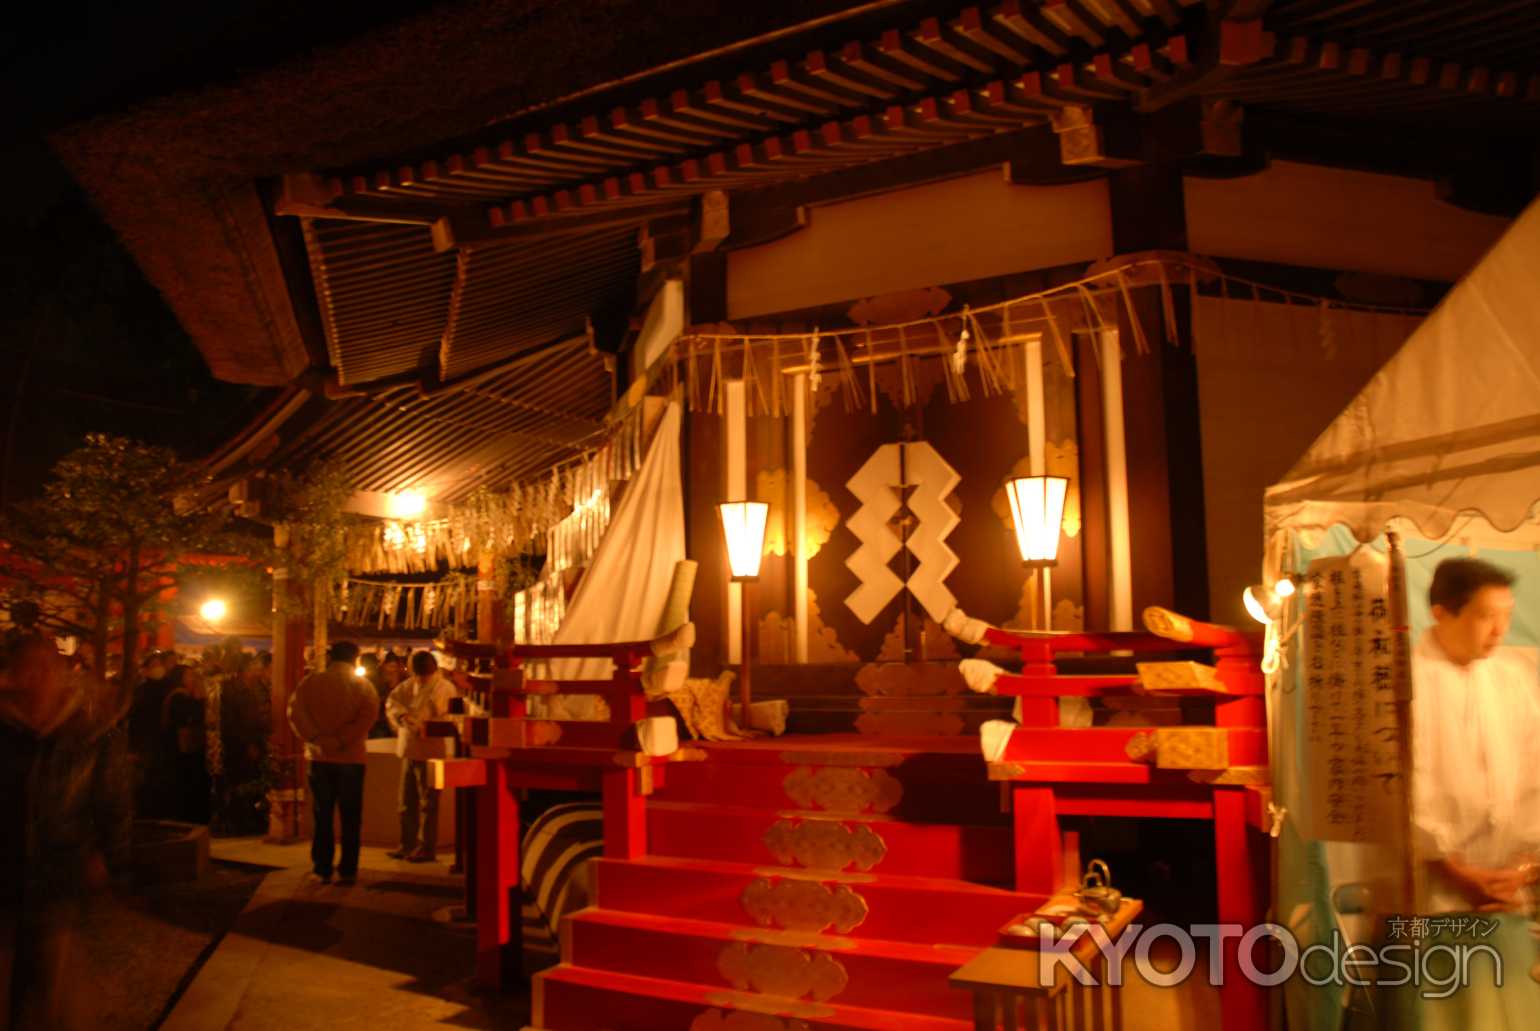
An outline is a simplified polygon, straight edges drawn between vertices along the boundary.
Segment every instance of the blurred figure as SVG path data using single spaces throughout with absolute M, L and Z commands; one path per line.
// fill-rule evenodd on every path
M 172 688 L 165 652 L 150 652 L 142 666 L 142 679 L 135 689 L 128 717 L 128 748 L 132 759 L 135 808 L 139 818 L 170 818 L 174 811 L 175 776 L 172 767 L 172 752 L 166 749 L 162 725 L 162 716 L 167 696 Z
M 385 703 L 391 688 L 386 686 L 382 670 L 381 657 L 374 653 L 366 653 L 359 656 L 358 665 L 364 670 L 363 677 L 375 690 L 380 706 L 378 715 L 368 735 L 371 739 L 391 736 L 391 729 L 385 717 Z
M 356 879 L 359 856 L 367 735 L 378 714 L 379 701 L 373 687 L 353 673 L 359 649 L 353 642 L 338 641 L 328 649 L 326 670 L 309 674 L 300 682 L 290 700 L 288 717 L 310 760 L 309 784 L 313 801 L 313 877 L 321 883 L 331 883 L 334 869 L 339 883 L 352 884 Z M 341 858 L 334 855 L 333 810 L 341 811 Z
M 206 698 L 203 674 L 195 667 L 178 665 L 167 674 L 171 687 L 166 695 L 162 711 L 163 746 L 170 759 L 172 778 L 173 818 L 184 822 L 209 823 L 212 788 L 207 760 Z
M 1528 973 L 1536 958 L 1528 913 L 1540 871 L 1540 770 L 1531 761 L 1540 730 L 1540 699 L 1534 670 L 1500 651 L 1515 608 L 1512 573 L 1474 557 L 1441 561 L 1434 573 L 1428 596 L 1434 622 L 1413 651 L 1413 825 L 1425 871 L 1424 916 L 1487 916 L 1495 927 L 1480 937 L 1436 929 L 1428 939 L 1437 947 L 1483 945 L 1501 956 L 1501 978 L 1475 973 L 1447 998 L 1422 998 L 1416 1025 L 1430 1031 L 1473 1028 L 1494 1031 L 1540 1028 L 1540 984 Z
M 105 704 L 106 692 L 87 691 L 72 677 L 52 642 L 41 636 L 21 636 L 0 644 L 0 802 L 5 833 L 0 836 L 0 1028 L 68 1029 L 75 1025 L 68 1008 L 71 987 L 66 977 L 73 930 L 87 892 L 106 886 L 110 872 L 127 872 L 130 859 L 131 813 L 128 778 L 122 775 L 124 736 L 116 727 L 124 712 Z
M 435 860 L 438 837 L 438 791 L 432 784 L 428 760 L 448 756 L 448 739 L 425 737 L 427 721 L 447 717 L 450 700 L 456 694 L 453 684 L 439 672 L 436 660 L 429 651 L 416 651 L 410 659 L 411 676 L 392 691 L 386 705 L 387 718 L 397 734 L 397 755 L 402 758 L 399 803 L 401 822 L 401 845 L 387 855 L 412 862 L 431 862 Z
M 258 655 L 238 653 L 227 657 L 221 673 L 209 681 L 209 706 L 210 766 L 213 770 L 215 727 L 218 738 L 219 774 L 215 778 L 215 811 L 211 826 L 226 834 L 259 834 L 266 826 L 268 780 L 266 774 L 267 745 L 270 729 L 270 706 L 269 687 Z

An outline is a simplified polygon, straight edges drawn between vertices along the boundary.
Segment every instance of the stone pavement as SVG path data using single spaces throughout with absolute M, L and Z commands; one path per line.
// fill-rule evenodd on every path
M 214 858 L 282 867 L 267 875 L 232 929 L 219 944 L 163 1024 L 166 1031 L 217 1031 L 221 1029 L 339 1029 L 518 1028 L 528 1022 L 528 996 L 493 997 L 473 989 L 474 931 L 443 921 L 444 911 L 461 901 L 461 880 L 449 877 L 443 864 L 407 864 L 387 859 L 383 849 L 365 848 L 358 883 L 350 887 L 307 884 L 308 845 L 271 846 L 254 839 L 215 841 Z

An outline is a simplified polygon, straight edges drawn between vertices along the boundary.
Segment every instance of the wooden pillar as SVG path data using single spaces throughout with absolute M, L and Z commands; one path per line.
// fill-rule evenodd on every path
M 479 796 L 486 790 L 481 787 L 457 790 L 456 864 L 465 876 L 464 893 L 466 918 L 473 920 L 477 918 L 478 897 L 477 884 L 479 851 L 478 847 L 480 807 Z M 496 593 L 496 554 L 490 550 L 479 553 L 476 585 L 477 593 L 476 642 L 481 643 L 494 643 L 499 629 L 498 609 Z
M 482 987 L 498 991 L 510 986 L 519 975 L 522 919 L 519 888 L 520 838 L 518 803 L 503 762 L 488 761 L 486 783 L 476 791 L 478 834 L 476 844 L 477 921 L 476 982 Z
M 1015 891 L 1027 893 L 1052 894 L 1062 886 L 1063 866 L 1062 849 L 1054 795 L 1051 787 L 1014 783 L 1011 787 L 1015 854 Z
M 606 858 L 630 859 L 642 858 L 647 852 L 646 800 L 642 792 L 640 770 L 630 767 L 604 771 L 601 783 Z M 624 711 L 612 714 L 616 721 L 629 728 L 647 715 L 647 702 L 631 672 L 617 668 L 612 682 L 619 688 L 634 688 L 625 695 Z
M 1265 850 L 1253 844 L 1246 817 L 1246 790 L 1242 787 L 1223 787 L 1213 791 L 1218 906 L 1217 920 L 1221 924 L 1237 924 L 1247 929 L 1261 922 L 1264 916 L 1264 903 L 1256 867 L 1259 853 L 1265 863 Z M 1223 983 L 1220 989 L 1221 1022 L 1226 1031 L 1262 1031 L 1268 1024 L 1266 997 L 1262 987 L 1251 982 L 1241 972 L 1238 960 L 1238 937 L 1227 937 L 1223 943 Z
M 1124 361 L 1122 365 L 1130 508 L 1141 515 L 1132 527 L 1134 613 L 1151 604 L 1166 604 L 1202 620 L 1209 614 L 1206 535 L 1197 370 L 1192 342 L 1190 301 L 1185 290 L 1171 291 L 1178 340 L 1167 343 L 1161 298 L 1157 289 L 1133 289 L 1134 308 L 1152 352 L 1148 355 L 1134 355 L 1135 337 L 1126 303 L 1117 306 Z M 1115 252 L 1122 254 L 1161 249 L 1183 251 L 1188 249 L 1181 169 L 1173 164 L 1146 164 L 1115 171 L 1109 179 Z
M 304 674 L 305 620 L 292 614 L 305 597 L 305 591 L 291 579 L 289 568 L 280 562 L 273 569 L 272 639 L 273 643 L 269 697 L 271 717 L 269 752 L 273 762 L 274 782 L 269 791 L 269 823 L 267 841 L 286 843 L 300 839 L 306 795 L 304 789 L 304 763 L 301 748 L 288 720 L 288 703 L 294 689 Z M 274 528 L 274 542 L 281 555 L 287 550 L 289 539 L 288 527 L 280 525 Z

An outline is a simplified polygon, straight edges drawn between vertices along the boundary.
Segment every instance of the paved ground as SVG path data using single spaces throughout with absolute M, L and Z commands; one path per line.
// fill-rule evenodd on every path
M 218 1031 L 222 1029 L 344 1029 L 519 1028 L 528 1021 L 527 997 L 491 997 L 473 991 L 470 981 L 474 951 L 473 931 L 444 922 L 441 912 L 460 902 L 460 882 L 440 864 L 409 864 L 388 860 L 381 849 L 365 849 L 358 884 L 349 887 L 306 884 L 308 859 L 305 845 L 277 847 L 247 839 L 216 841 L 215 857 L 282 867 L 268 874 L 235 924 L 203 966 L 163 1025 L 169 1031 Z
M 200 881 L 144 887 L 130 894 L 112 894 L 93 900 L 80 924 L 71 954 L 73 980 L 92 989 L 71 994 L 71 1015 L 77 1027 L 142 1031 L 155 1027 L 198 961 L 234 923 L 265 877 L 266 870 L 217 863 Z

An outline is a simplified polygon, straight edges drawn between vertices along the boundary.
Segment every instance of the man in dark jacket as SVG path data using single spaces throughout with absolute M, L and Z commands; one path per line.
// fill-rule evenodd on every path
M 0 912 L 0 1026 L 12 1028 L 69 1028 L 65 1007 L 68 955 L 76 917 L 86 892 L 106 885 L 110 872 L 128 869 L 132 812 L 124 768 L 125 742 L 119 724 L 127 706 L 99 685 L 72 677 L 51 641 L 38 634 L 7 641 L 0 662 L 0 813 Z

